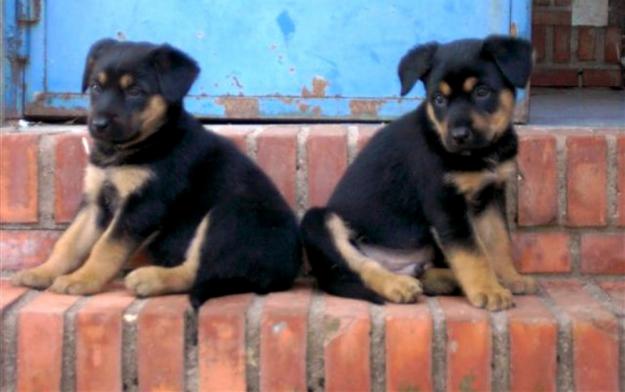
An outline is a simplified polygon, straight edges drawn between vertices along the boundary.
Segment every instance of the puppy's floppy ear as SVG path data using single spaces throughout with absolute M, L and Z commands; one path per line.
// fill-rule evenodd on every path
M 153 55 L 154 65 L 157 70 L 160 90 L 167 101 L 171 103 L 180 101 L 188 92 L 199 73 L 200 69 L 195 61 L 191 57 L 179 50 L 167 44 L 163 44 L 155 49 Z
M 491 35 L 485 39 L 482 49 L 482 53 L 492 58 L 495 62 L 505 77 L 514 87 L 521 88 L 525 87 L 532 70 L 532 47 L 529 41 L 523 39 L 505 36 Z
M 432 42 L 415 47 L 405 54 L 401 60 L 398 67 L 398 73 L 401 84 L 401 96 L 405 96 L 414 86 L 418 79 L 423 79 L 431 69 L 433 57 L 438 47 L 437 42 Z
M 83 74 L 82 83 L 82 92 L 84 93 L 88 86 L 90 76 L 93 69 L 93 66 L 98 57 L 108 49 L 117 43 L 117 41 L 110 39 L 101 39 L 93 44 L 89 50 L 86 61 Z

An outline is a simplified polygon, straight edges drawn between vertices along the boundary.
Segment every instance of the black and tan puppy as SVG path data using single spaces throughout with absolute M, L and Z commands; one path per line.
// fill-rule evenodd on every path
M 459 286 L 473 305 L 493 310 L 505 309 L 513 305 L 512 293 L 530 293 L 537 290 L 533 279 L 519 275 L 513 266 L 505 210 L 505 182 L 515 170 L 517 138 L 512 126 L 516 89 L 525 86 L 531 71 L 531 45 L 525 40 L 491 35 L 484 40 L 462 40 L 444 44 L 431 43 L 416 47 L 406 54 L 398 66 L 403 95 L 407 94 L 419 79 L 426 85 L 427 97 L 418 108 L 380 130 L 348 169 L 335 190 L 326 208 L 312 208 L 304 217 L 301 228 L 308 259 L 321 288 L 332 294 L 375 301 L 412 302 L 422 290 L 421 282 L 426 293 L 451 293 Z M 451 269 L 433 268 L 448 265 Z
M 301 252 L 296 219 L 276 188 L 261 170 L 224 138 L 208 131 L 183 108 L 183 99 L 200 71 L 195 61 L 182 52 L 168 45 L 101 40 L 93 45 L 88 54 L 82 88 L 89 91 L 91 103 L 88 125 L 94 144 L 85 176 L 84 201 L 74 221 L 56 244 L 49 259 L 39 267 L 23 271 L 14 277 L 14 282 L 21 285 L 72 294 L 90 294 L 98 292 L 119 273 L 127 260 L 142 245 L 155 265 L 137 269 L 126 276 L 126 286 L 138 295 L 145 296 L 189 291 L 195 307 L 210 297 L 249 291 L 261 293 L 289 289 L 301 266 Z

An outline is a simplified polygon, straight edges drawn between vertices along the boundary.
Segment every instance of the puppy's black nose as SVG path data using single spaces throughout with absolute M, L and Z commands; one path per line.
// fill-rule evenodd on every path
M 454 141 L 459 144 L 465 143 L 469 138 L 470 134 L 470 129 L 467 127 L 463 126 L 461 127 L 456 127 L 451 129 L 451 135 Z
M 92 125 L 96 131 L 102 131 L 106 128 L 108 127 L 109 123 L 110 123 L 108 118 L 97 116 L 99 117 L 94 117 L 92 121 Z

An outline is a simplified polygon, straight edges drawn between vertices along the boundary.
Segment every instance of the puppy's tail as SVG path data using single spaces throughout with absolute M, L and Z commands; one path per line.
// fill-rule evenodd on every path
M 379 304 L 384 303 L 384 299 L 366 286 L 358 275 L 350 269 L 340 252 L 336 247 L 331 233 L 328 227 L 328 220 L 334 214 L 326 208 L 312 208 L 304 216 L 301 225 L 301 232 L 305 250 L 313 275 L 316 279 L 320 288 L 328 293 L 339 296 L 365 300 Z

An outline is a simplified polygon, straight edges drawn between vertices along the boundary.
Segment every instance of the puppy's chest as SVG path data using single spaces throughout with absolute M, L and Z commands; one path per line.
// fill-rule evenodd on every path
M 93 165 L 89 165 L 86 170 L 84 182 L 84 192 L 89 202 L 101 202 L 112 208 L 116 208 L 119 204 L 119 202 L 124 200 L 144 187 L 147 182 L 152 178 L 153 172 L 144 166 L 130 165 L 114 167 L 101 168 Z
M 445 176 L 445 182 L 456 187 L 459 193 L 463 194 L 467 200 L 472 200 L 483 189 L 490 185 L 494 185 L 503 186 L 508 179 L 516 172 L 516 166 L 514 160 L 508 160 L 497 165 L 491 168 L 477 171 L 450 171 Z

